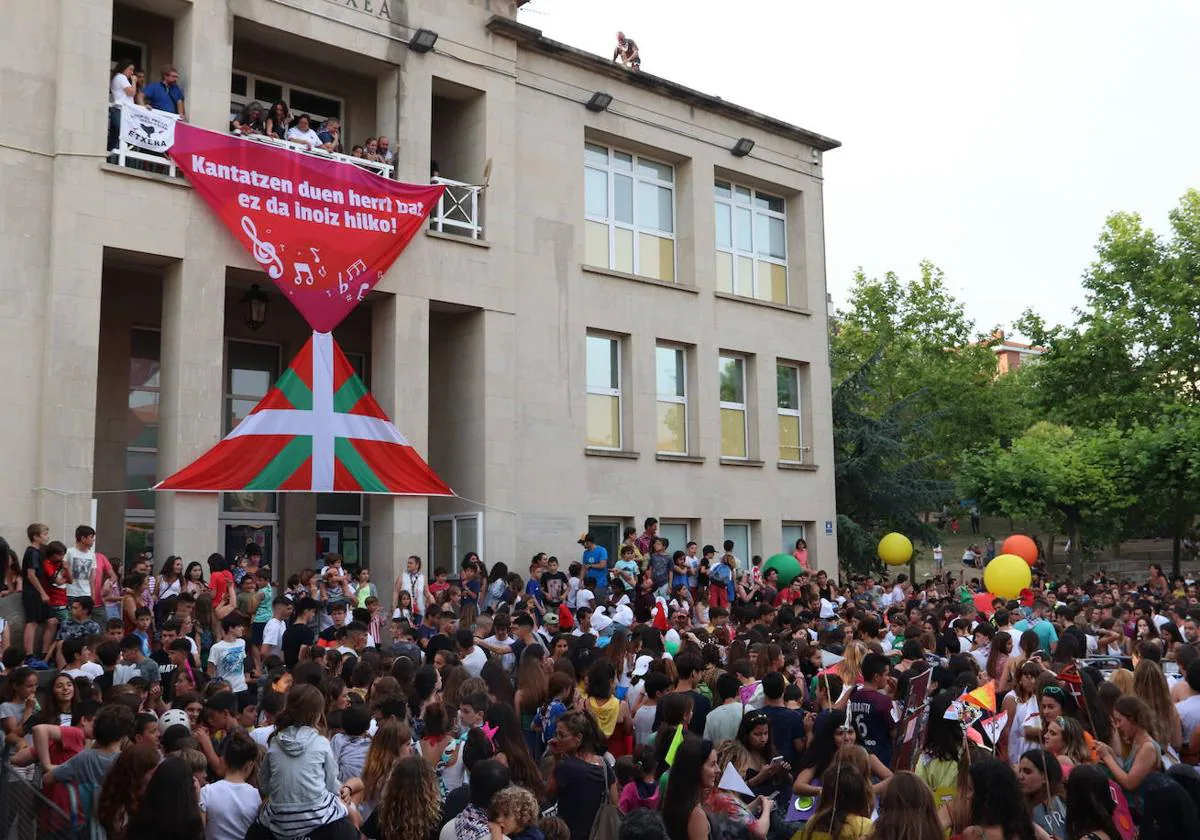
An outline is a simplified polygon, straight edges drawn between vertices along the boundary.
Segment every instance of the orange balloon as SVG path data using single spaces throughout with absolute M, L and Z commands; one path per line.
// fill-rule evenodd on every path
M 1031 567 L 1036 563 L 1038 555 L 1037 545 L 1032 538 L 1022 534 L 1016 534 L 1007 538 L 1002 545 L 1000 554 L 1011 554 L 1021 557 Z

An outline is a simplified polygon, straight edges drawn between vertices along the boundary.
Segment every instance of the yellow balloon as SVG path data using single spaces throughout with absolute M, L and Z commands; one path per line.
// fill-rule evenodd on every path
M 1021 557 L 1011 554 L 1003 554 L 994 558 L 984 570 L 984 581 L 987 591 L 998 597 L 1010 600 L 1018 598 L 1022 590 L 1029 588 L 1031 581 L 1031 571 L 1029 565 Z
M 879 557 L 886 565 L 897 566 L 907 564 L 911 559 L 913 552 L 913 547 L 911 542 L 905 535 L 895 532 L 886 535 L 880 540 L 877 551 Z

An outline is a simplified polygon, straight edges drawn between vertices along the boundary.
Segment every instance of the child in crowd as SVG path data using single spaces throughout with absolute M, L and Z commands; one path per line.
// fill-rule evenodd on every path
M 615 770 L 620 790 L 618 806 L 622 813 L 628 813 L 639 808 L 658 809 L 659 792 L 657 782 L 654 777 L 655 759 L 653 746 L 644 744 L 636 747 L 631 755 L 623 756 L 616 761 Z
M 224 750 L 225 773 L 222 780 L 203 786 L 200 791 L 199 806 L 205 817 L 205 840 L 242 840 L 253 823 L 261 805 L 261 796 L 257 787 L 247 782 L 259 758 L 259 750 L 254 741 L 239 733 L 230 736 Z
M 144 607 L 140 607 L 135 610 L 135 615 L 136 627 L 131 633 L 142 641 L 142 654 L 148 657 L 151 655 L 151 640 L 153 633 L 153 614 L 150 609 Z
M 576 686 L 570 675 L 557 671 L 551 674 L 548 684 L 549 702 L 535 713 L 532 731 L 540 733 L 543 744 L 548 745 L 555 736 L 558 719 L 573 705 L 573 697 Z
M 342 732 L 333 735 L 330 742 L 338 763 L 338 780 L 344 784 L 348 779 L 360 776 L 372 738 L 367 734 L 371 720 L 370 713 L 363 704 L 349 706 L 341 712 Z
M 496 824 L 505 836 L 513 840 L 540 840 L 543 836 L 540 830 L 534 825 L 540 815 L 539 803 L 533 793 L 526 788 L 515 785 L 510 785 L 494 794 L 491 799 L 488 810 L 489 821 Z

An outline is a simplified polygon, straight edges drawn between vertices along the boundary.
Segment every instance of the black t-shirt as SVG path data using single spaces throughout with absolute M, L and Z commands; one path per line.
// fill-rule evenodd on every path
M 285 663 L 288 668 L 294 668 L 299 660 L 299 654 L 302 647 L 315 644 L 316 638 L 311 627 L 304 623 L 296 622 L 287 627 L 284 632 L 281 643 Z
M 562 572 L 546 572 L 541 576 L 540 583 L 543 601 L 547 604 L 557 606 L 565 599 L 569 585 L 568 577 Z
M 465 784 L 448 793 L 443 806 L 442 813 L 443 825 L 450 822 L 464 810 L 470 802 L 470 792 L 469 785 Z
M 860 742 L 886 766 L 890 766 L 892 751 L 892 701 L 889 696 L 873 689 L 857 688 L 851 696 L 848 706 L 848 711 L 858 732 Z
M 553 771 L 558 793 L 558 816 L 567 824 L 571 838 L 587 838 L 601 804 L 607 801 L 608 782 L 615 780 L 612 772 L 605 767 L 592 764 L 575 757 L 565 757 L 555 766 Z
M 38 577 L 40 582 L 42 576 L 41 563 L 42 555 L 40 550 L 31 545 L 27 547 L 24 553 L 21 567 L 22 573 L 24 591 L 31 594 L 35 600 L 40 600 L 37 590 L 33 587 L 28 578 L 28 572 L 33 571 Z
M 158 664 L 163 695 L 163 700 L 169 704 L 174 698 L 174 674 L 176 667 L 170 660 L 169 653 L 165 650 L 159 649 L 151 653 L 150 659 Z
M 772 742 L 776 753 L 781 756 L 794 768 L 798 766 L 799 757 L 794 746 L 794 739 L 804 737 L 804 718 L 800 712 L 781 706 L 764 706 L 761 710 L 767 717 L 770 729 Z

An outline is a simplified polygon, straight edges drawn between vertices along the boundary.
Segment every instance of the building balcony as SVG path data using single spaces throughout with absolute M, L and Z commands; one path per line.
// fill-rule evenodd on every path
M 481 206 L 483 187 L 440 177 L 433 177 L 432 182 L 446 187 L 437 205 L 430 214 L 429 225 L 430 230 L 477 240 L 483 237 Z

